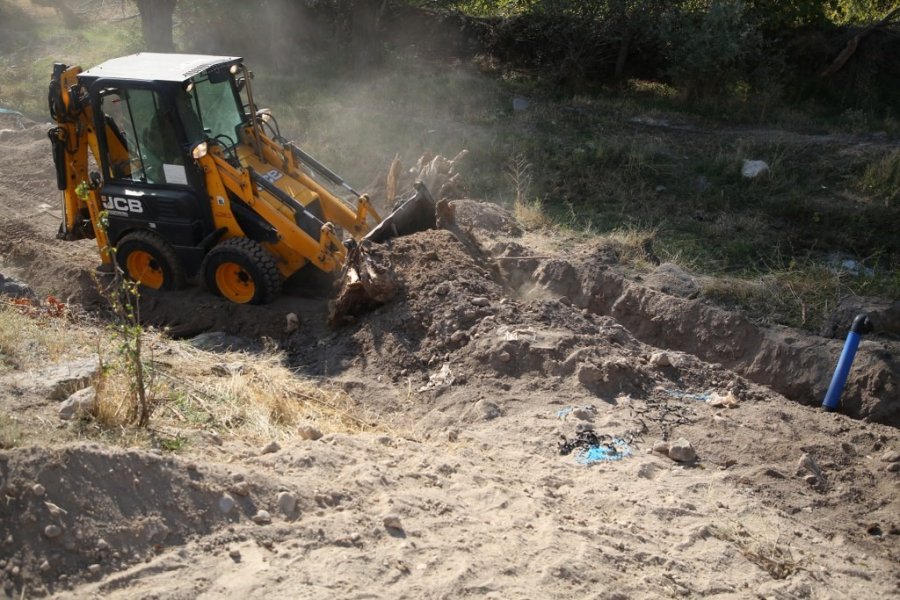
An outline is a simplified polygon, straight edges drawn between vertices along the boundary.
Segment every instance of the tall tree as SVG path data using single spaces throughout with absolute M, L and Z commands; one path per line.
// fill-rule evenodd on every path
M 173 52 L 175 48 L 173 38 L 173 15 L 177 0 L 136 0 L 141 19 L 142 32 L 145 45 L 147 50 L 159 52 Z

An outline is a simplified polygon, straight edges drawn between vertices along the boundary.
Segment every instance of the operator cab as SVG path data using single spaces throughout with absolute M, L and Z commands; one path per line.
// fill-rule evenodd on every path
M 197 270 L 204 253 L 202 241 L 213 232 L 213 221 L 205 188 L 204 176 L 192 156 L 192 150 L 208 140 L 220 144 L 227 155 L 234 156 L 243 128 L 249 119 L 241 102 L 238 74 L 246 76 L 241 57 L 172 54 L 140 53 L 107 61 L 78 75 L 79 83 L 86 89 L 93 112 L 100 160 L 103 205 L 108 214 L 108 235 L 113 243 L 133 229 L 157 230 L 172 244 L 189 273 Z
M 184 168 L 189 162 L 191 148 L 208 138 L 217 140 L 230 150 L 236 145 L 242 125 L 247 118 L 243 111 L 235 76 L 241 69 L 241 57 L 141 53 L 108 61 L 78 75 L 79 82 L 88 90 L 97 120 L 96 129 L 102 132 L 105 128 L 101 118 L 109 125 L 115 140 L 99 135 L 105 173 L 108 178 L 122 178 L 141 183 L 186 184 L 187 175 Z

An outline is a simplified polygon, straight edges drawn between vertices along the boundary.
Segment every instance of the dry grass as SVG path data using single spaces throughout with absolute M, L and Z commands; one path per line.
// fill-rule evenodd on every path
M 300 426 L 311 425 L 323 433 L 380 430 L 375 418 L 360 414 L 360 409 L 346 392 L 326 383 L 302 377 L 285 366 L 283 356 L 273 349 L 259 355 L 239 352 L 219 353 L 204 352 L 182 343 L 168 341 L 157 334 L 147 334 L 149 378 L 148 390 L 153 406 L 152 424 L 156 427 L 174 428 L 179 430 L 212 431 L 253 443 L 300 438 Z M 103 380 L 99 392 L 97 420 L 107 428 L 120 428 L 129 421 L 129 383 L 120 369 L 110 368 Z
M 548 228 L 554 226 L 554 221 L 546 212 L 543 202 L 539 199 L 517 199 L 513 205 L 513 212 L 516 219 L 526 230 L 534 230 Z
M 155 442 L 177 450 L 192 431 L 211 430 L 250 442 L 283 440 L 300 437 L 300 426 L 310 425 L 322 432 L 354 432 L 383 429 L 376 417 L 364 414 L 347 393 L 328 383 L 305 378 L 287 368 L 282 355 L 273 349 L 261 354 L 206 352 L 166 338 L 160 331 L 144 331 L 144 356 L 147 389 L 153 405 L 152 429 L 170 431 L 165 440 Z M 80 421 L 73 430 L 76 434 L 126 445 L 153 443 L 153 434 L 136 436 L 130 426 L 133 422 L 132 383 L 117 351 L 116 341 L 107 329 L 74 319 L 65 314 L 53 316 L 42 306 L 23 306 L 0 303 L 0 375 L 8 371 L 25 371 L 73 357 L 100 352 L 103 372 L 96 384 L 98 403 L 93 418 Z M 24 433 L 15 421 L 5 417 L 0 423 L 0 446 L 15 445 Z
M 644 270 L 649 270 L 653 264 L 658 260 L 654 254 L 653 243 L 657 234 L 656 230 L 632 228 L 621 228 L 603 235 L 603 239 L 608 241 L 618 254 L 620 261 L 633 267 Z
M 767 572 L 775 579 L 784 579 L 798 571 L 801 567 L 800 562 L 794 560 L 789 548 L 779 543 L 780 538 L 777 532 L 773 532 L 771 541 L 762 539 L 760 535 L 750 531 L 743 525 L 735 522 L 732 527 L 712 527 L 712 535 L 721 540 L 733 544 L 748 560 Z
M 3 301 L 0 305 L 0 374 L 12 370 L 27 370 L 60 360 L 67 355 L 76 355 L 84 353 L 91 344 L 91 339 L 66 316 L 50 314 L 44 307 L 21 305 Z
M 895 206 L 900 198 L 900 150 L 895 150 L 881 156 L 870 164 L 866 169 L 860 181 L 863 191 L 883 201 L 886 207 Z
M 0 449 L 8 449 L 16 446 L 22 441 L 22 430 L 15 418 L 4 413 L 0 413 Z
M 770 323 L 784 323 L 797 327 L 809 329 L 819 327 L 835 308 L 843 295 L 847 293 L 847 287 L 840 274 L 824 268 L 776 271 L 754 278 L 719 277 L 715 278 L 704 278 L 702 292 L 704 296 L 731 308 L 741 308 L 750 315 Z

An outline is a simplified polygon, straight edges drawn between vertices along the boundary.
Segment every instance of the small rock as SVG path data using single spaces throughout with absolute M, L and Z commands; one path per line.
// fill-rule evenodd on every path
M 307 440 L 314 441 L 320 439 L 322 435 L 321 431 L 315 427 L 310 425 L 302 425 L 298 427 L 298 433 L 302 440 Z
M 89 415 L 93 413 L 96 408 L 96 391 L 93 386 L 89 386 L 70 395 L 60 406 L 58 410 L 59 418 L 63 420 L 71 420 L 79 417 L 83 415 Z
M 435 289 L 435 293 L 438 295 L 444 296 L 448 294 L 450 290 L 449 284 L 445 283 L 440 283 Z
M 466 333 L 460 330 L 456 330 L 450 337 L 451 342 L 456 343 L 463 341 L 466 337 Z
M 105 550 L 109 548 L 109 544 L 108 543 L 105 539 L 101 538 L 97 541 L 96 547 L 100 550 Z
M 711 407 L 720 408 L 724 407 L 727 408 L 737 408 L 740 404 L 738 400 L 732 392 L 727 392 L 724 396 L 716 392 L 712 392 L 707 402 Z
M 88 566 L 88 571 L 93 575 L 94 575 L 98 574 L 101 570 L 101 565 L 97 563 L 93 563 Z
M 211 370 L 212 370 L 213 374 L 220 376 L 233 376 L 242 374 L 245 370 L 245 365 L 240 362 L 233 362 L 229 363 L 223 363 L 214 365 Z
M 26 284 L 13 278 L 0 274 L 0 296 L 5 296 L 13 298 L 23 298 L 35 300 L 36 296 L 32 289 Z M 10 131 L 11 130 L 0 130 L 0 134 Z M 1 140 L 3 135 L 0 135 Z
M 297 501 L 296 496 L 286 491 L 278 492 L 277 499 L 277 504 L 280 512 L 289 517 L 293 515 L 295 510 Z
M 588 422 L 581 423 L 576 423 L 576 433 L 579 434 L 594 431 L 594 425 Z
M 900 451 L 887 451 L 882 455 L 881 460 L 885 462 L 892 463 L 900 462 Z
M 593 421 L 597 413 L 596 408 L 593 406 L 576 407 L 572 412 L 573 416 L 581 420 L 590 422 Z
M 36 483 L 31 487 L 32 494 L 36 497 L 43 497 L 46 491 L 44 486 L 40 483 Z
M 651 364 L 655 366 L 662 367 L 670 366 L 671 364 L 670 358 L 666 352 L 656 352 L 651 355 L 649 360 Z
M 476 403 L 475 407 L 479 412 L 483 420 L 488 421 L 502 416 L 502 411 L 495 403 L 485 400 L 481 400 Z
M 286 325 L 284 331 L 287 335 L 295 332 L 300 329 L 300 322 L 299 318 L 296 314 L 292 312 L 287 314 L 285 318 L 286 320 Z
M 218 503 L 218 507 L 221 512 L 227 514 L 231 512 L 235 508 L 236 504 L 235 499 L 228 494 L 223 494 L 223 496 L 219 498 Z
M 697 459 L 697 455 L 690 442 L 683 438 L 680 438 L 669 445 L 668 457 L 678 462 L 691 462 Z
M 505 363 L 510 361 L 511 357 L 510 353 L 504 350 L 497 354 L 497 359 L 501 362 Z
M 238 562 L 241 558 L 241 553 L 239 549 L 235 548 L 231 549 L 230 549 L 228 554 L 230 558 Z
M 459 441 L 458 440 L 459 432 L 460 431 L 456 429 L 452 429 L 448 431 L 447 436 L 448 441 L 453 442 Z
M 61 527 L 55 524 L 49 524 L 44 528 L 43 532 L 46 537 L 50 539 L 54 539 L 58 537 L 63 533 Z
M 809 474 L 804 477 L 804 481 L 808 484 L 812 486 L 814 486 L 818 484 L 819 480 L 815 475 Z
M 652 451 L 667 456 L 669 455 L 669 443 L 665 441 L 657 441 L 653 446 Z
M 667 189 L 665 186 L 661 185 L 657 185 L 655 189 L 655 192 L 658 193 L 662 193 L 666 191 Z
M 234 484 L 230 489 L 231 492 L 240 496 L 249 496 L 250 492 L 250 484 L 246 481 L 239 481 Z
M 265 454 L 274 453 L 280 450 L 281 448 L 280 444 L 276 441 L 273 440 L 261 449 L 260 453 Z
M 263 525 L 271 523 L 272 519 L 270 513 L 264 510 L 259 510 L 252 518 L 253 522 L 259 525 Z
M 402 523 L 399 516 L 393 514 L 384 517 L 383 521 L 384 527 L 388 529 L 403 530 Z
M 221 437 L 217 432 L 213 431 L 208 431 L 210 432 L 206 432 L 206 436 L 210 442 L 216 445 L 222 445 L 223 441 Z
M 490 305 L 490 300 L 485 297 L 475 297 L 470 300 L 471 304 L 481 307 L 486 307 Z
M 886 470 L 889 472 L 900 472 L 900 462 L 892 462 L 887 465 Z
M 766 162 L 759 160 L 745 160 L 743 162 L 741 173 L 744 178 L 752 179 L 769 172 L 769 166 Z
M 39 566 L 40 571 L 45 573 L 49 571 L 51 567 L 49 561 L 45 560 Z

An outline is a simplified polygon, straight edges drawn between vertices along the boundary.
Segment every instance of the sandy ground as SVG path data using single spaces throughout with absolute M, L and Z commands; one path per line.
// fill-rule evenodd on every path
M 300 373 L 336 382 L 381 419 L 390 433 L 328 434 L 319 439 L 284 443 L 273 453 L 234 439 L 198 441 L 178 455 L 90 443 L 52 442 L 0 451 L 0 581 L 8 597 L 247 598 L 671 598 L 847 598 L 900 596 L 900 456 L 897 342 L 875 337 L 863 343 L 841 414 L 825 414 L 818 407 L 841 343 L 783 329 L 760 329 L 743 317 L 639 283 L 619 270 L 615 248 L 599 242 L 568 248 L 555 239 L 522 232 L 505 212 L 481 202 L 458 201 L 453 230 L 426 232 L 395 241 L 378 255 L 399 277 L 400 293 L 393 301 L 334 331 L 324 324 L 328 300 L 292 281 L 294 293 L 265 308 L 231 306 L 198 289 L 146 298 L 143 314 L 154 324 L 168 326 L 176 338 L 224 330 L 252 351 L 260 335 L 272 337 Z M 0 272 L 21 278 L 42 293 L 97 307 L 91 271 L 97 262 L 94 242 L 63 243 L 53 238 L 60 219 L 45 127 L 5 117 L 0 136 Z M 55 402 L 6 378 L 0 389 L 0 407 L 53 429 Z M 560 444 L 578 439 L 593 441 L 593 452 L 560 454 Z M 300 331 L 283 333 L 286 312 L 300 314 Z

